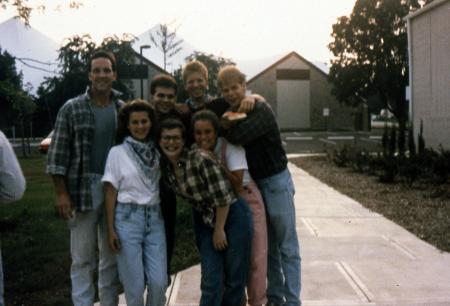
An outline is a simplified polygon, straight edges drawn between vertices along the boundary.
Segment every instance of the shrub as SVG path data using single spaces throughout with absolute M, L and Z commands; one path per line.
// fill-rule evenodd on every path
M 388 131 L 388 127 L 386 122 L 385 121 L 384 129 L 381 141 L 382 143 L 383 151 L 383 153 L 386 157 L 388 150 L 389 136 Z
M 396 152 L 397 136 L 397 131 L 395 125 L 394 125 L 391 130 L 390 136 L 389 139 L 388 155 L 392 157 L 393 156 L 394 156 Z
M 368 161 L 368 166 L 367 173 L 370 175 L 375 175 L 382 170 L 383 166 L 383 155 L 377 153 L 377 155 L 373 157 L 370 157 Z
M 418 137 L 418 153 L 419 155 L 423 155 L 425 151 L 425 141 L 423 137 L 423 121 L 421 118 L 420 125 L 420 129 Z
M 411 125 L 408 130 L 408 144 L 409 156 L 411 157 L 415 157 L 416 155 L 416 145 L 414 140 L 413 129 Z
M 349 152 L 347 146 L 343 146 L 342 148 L 334 149 L 331 153 L 330 159 L 333 161 L 336 166 L 340 167 L 344 167 L 349 163 L 351 159 L 350 160 Z
M 399 130 L 398 139 L 398 151 L 400 156 L 403 156 L 405 152 L 405 132 L 404 128 L 400 128 Z
M 398 167 L 397 162 L 395 156 L 386 156 L 385 158 L 381 159 L 381 163 L 382 171 L 381 175 L 379 175 L 379 181 L 385 183 L 393 183 L 398 173 Z
M 433 179 L 434 183 L 439 184 L 444 184 L 447 180 L 450 173 L 450 151 L 448 151 L 444 150 L 441 145 L 440 148 L 440 153 L 435 155 L 432 161 L 432 169 Z
M 369 170 L 370 158 L 369 152 L 363 150 L 361 151 L 357 151 L 355 154 L 352 164 L 354 170 L 361 173 L 370 171 Z
M 413 183 L 420 177 L 422 169 L 420 160 L 415 156 L 410 156 L 409 158 L 403 157 L 399 158 L 398 162 L 399 166 L 399 175 L 403 177 L 405 180 L 406 184 L 410 187 L 412 187 Z

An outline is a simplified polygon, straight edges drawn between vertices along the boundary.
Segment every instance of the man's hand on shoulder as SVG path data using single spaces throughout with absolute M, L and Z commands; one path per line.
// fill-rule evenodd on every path
M 257 101 L 260 102 L 265 101 L 264 97 L 258 94 L 253 94 L 249 96 L 247 96 L 241 101 L 238 109 L 237 112 L 246 113 L 248 113 L 252 111 Z
M 190 113 L 190 110 L 187 104 L 181 103 L 176 103 L 175 106 L 175 110 L 176 110 L 181 114 L 185 115 Z

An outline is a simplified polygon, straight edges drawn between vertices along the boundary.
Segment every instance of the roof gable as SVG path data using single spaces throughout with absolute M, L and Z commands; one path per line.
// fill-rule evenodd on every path
M 247 84 L 250 84 L 268 71 L 275 67 L 276 67 L 282 64 L 293 57 L 298 59 L 309 67 L 309 68 L 317 71 L 326 77 L 328 76 L 327 74 L 315 65 L 294 51 L 292 51 L 285 56 L 280 59 L 273 64 L 268 67 L 247 81 Z
M 158 65 L 145 57 L 135 50 L 133 49 L 134 54 L 136 58 L 140 60 L 142 59 L 143 63 L 145 63 L 145 64 L 153 67 L 153 68 L 161 73 L 166 74 L 170 74 Z

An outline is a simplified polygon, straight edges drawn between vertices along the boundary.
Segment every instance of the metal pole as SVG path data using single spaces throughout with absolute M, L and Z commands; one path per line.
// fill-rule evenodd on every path
M 143 88 L 143 73 L 145 69 L 143 69 L 143 56 L 142 51 L 143 49 L 147 49 L 151 47 L 150 45 L 144 45 L 140 46 L 140 82 L 140 98 L 143 99 L 144 99 Z

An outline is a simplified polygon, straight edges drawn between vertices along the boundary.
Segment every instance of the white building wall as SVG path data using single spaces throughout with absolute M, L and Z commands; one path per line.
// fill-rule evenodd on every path
M 445 3 L 435 7 L 413 18 L 411 22 L 412 74 L 412 107 L 414 130 L 415 135 L 419 134 L 420 122 L 423 119 L 424 135 L 425 141 L 427 146 L 436 148 L 441 144 L 448 149 L 450 149 L 450 137 L 448 136 L 450 129 L 450 0 Z

